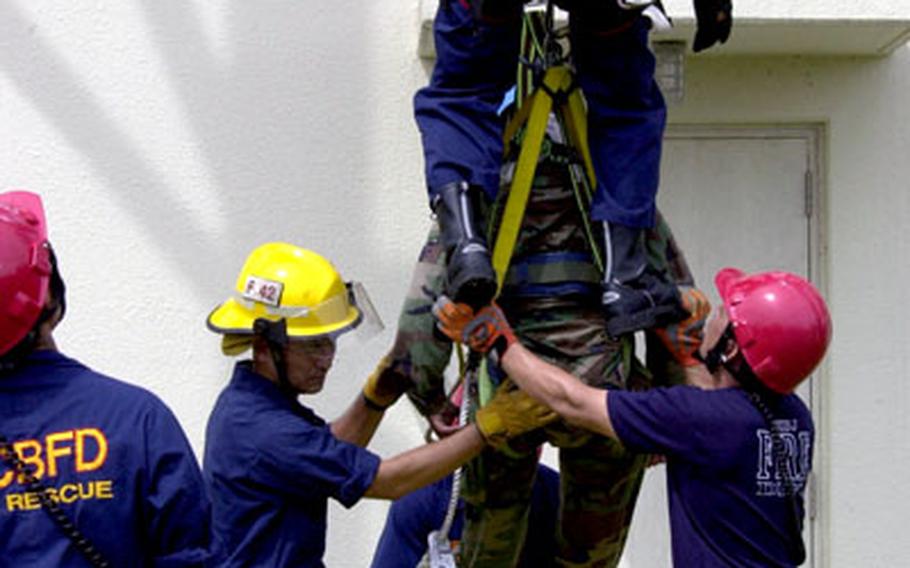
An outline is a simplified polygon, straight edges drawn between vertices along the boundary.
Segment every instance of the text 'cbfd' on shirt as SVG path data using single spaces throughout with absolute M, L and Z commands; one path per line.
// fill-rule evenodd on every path
M 200 566 L 211 559 L 209 506 L 198 464 L 173 414 L 157 397 L 142 389 L 101 375 L 55 351 L 36 351 L 12 372 L 0 374 L 0 432 L 11 442 L 23 461 L 48 489 L 59 506 L 113 567 Z M 51 567 L 88 567 L 88 562 L 42 509 L 37 497 L 5 463 L 0 462 L 0 546 L 3 566 Z
M 230 384 L 221 394 L 209 420 L 203 471 L 211 487 L 215 531 L 227 549 L 229 566 L 288 566 L 321 567 L 325 547 L 327 504 L 329 497 L 351 508 L 372 484 L 380 463 L 379 457 L 364 449 L 336 439 L 324 421 L 309 410 L 284 395 L 274 383 L 253 372 L 248 361 L 236 365 Z

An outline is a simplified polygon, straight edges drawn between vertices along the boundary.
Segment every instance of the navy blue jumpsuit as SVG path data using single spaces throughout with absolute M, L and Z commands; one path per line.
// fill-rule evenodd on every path
M 776 432 L 771 430 L 766 420 L 741 388 L 727 388 L 705 391 L 687 385 L 640 392 L 611 391 L 607 400 L 610 417 L 619 438 L 630 450 L 667 456 L 667 483 L 673 562 L 673 566 L 726 567 L 798 566 L 802 561 L 800 542 L 805 513 L 804 491 L 812 466 L 814 424 L 808 408 L 797 395 L 778 396 L 768 401 L 775 415 Z M 783 450 L 783 459 L 777 460 L 774 447 L 777 442 Z M 785 477 L 796 494 L 790 498 Z
M 371 485 L 379 468 L 380 458 L 367 450 L 335 438 L 327 424 L 310 410 L 288 397 L 273 383 L 253 371 L 248 361 L 236 364 L 231 382 L 220 395 L 208 423 L 203 472 L 211 488 L 215 532 L 225 546 L 227 559 L 223 566 L 322 567 L 327 527 L 327 504 L 331 497 L 346 507 L 353 507 Z
M 646 18 L 637 15 L 633 20 L 618 8 L 601 9 L 594 18 L 582 11 L 587 4 L 578 1 L 570 14 L 570 37 L 577 80 L 587 100 L 589 143 L 597 179 L 597 188 L 591 212 L 592 218 L 642 228 L 654 226 L 662 138 L 666 120 L 666 105 L 654 78 L 655 60 L 647 44 L 649 25 Z M 481 187 L 492 200 L 499 190 L 504 120 L 497 112 L 505 94 L 516 81 L 521 21 L 517 15 L 505 23 L 478 22 L 462 0 L 441 0 L 434 22 L 434 37 L 437 59 L 429 85 L 418 91 L 414 99 L 415 118 L 422 136 L 428 190 L 431 198 L 447 183 L 462 181 Z M 605 0 L 597 5 L 613 7 L 613 0 Z
M 13 445 L 24 461 L 50 490 L 62 509 L 113 567 L 180 567 L 209 565 L 212 559 L 210 508 L 198 464 L 176 419 L 160 400 L 146 390 L 103 376 L 55 351 L 34 351 L 16 371 L 0 374 L 0 431 Z M 80 567 L 90 565 L 41 507 L 37 499 L 6 464 L 0 462 L 0 564 L 7 566 L 49 567 L 53 566 Z

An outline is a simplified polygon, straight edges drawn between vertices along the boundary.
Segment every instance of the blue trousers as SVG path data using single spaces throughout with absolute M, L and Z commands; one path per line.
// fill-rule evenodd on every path
M 579 8 L 570 12 L 570 43 L 578 83 L 587 101 L 588 136 L 597 183 L 591 218 L 645 229 L 654 225 L 662 139 L 666 121 L 666 105 L 654 78 L 655 60 L 647 44 L 648 24 L 641 16 L 619 30 L 593 20 Z M 459 0 L 441 0 L 433 25 L 437 59 L 429 85 L 417 92 L 414 98 L 415 118 L 422 136 L 427 184 L 431 200 L 440 186 L 461 180 L 482 187 L 492 200 L 498 192 L 503 149 L 502 136 L 505 119 L 497 113 L 505 93 L 516 83 L 521 25 L 520 14 L 502 23 L 476 21 L 468 5 Z M 611 0 L 600 0 L 601 7 Z

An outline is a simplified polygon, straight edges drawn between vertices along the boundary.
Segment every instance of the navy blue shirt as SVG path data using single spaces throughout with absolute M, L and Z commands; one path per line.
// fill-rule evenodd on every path
M 394 502 L 390 508 L 372 563 L 372 568 L 399 568 L 416 566 L 427 550 L 427 538 L 430 533 L 441 528 L 445 518 L 451 494 L 453 477 L 449 476 L 431 485 L 417 490 Z M 554 565 L 556 549 L 556 522 L 559 504 L 559 474 L 550 468 L 540 464 L 533 489 L 528 520 L 528 530 L 518 566 L 540 568 Z M 463 527 L 463 502 L 459 501 L 455 518 L 448 536 L 453 543 L 461 539 Z
M 786 494 L 783 476 L 777 469 L 772 450 L 772 435 L 764 417 L 753 405 L 741 388 L 730 388 L 708 391 L 682 386 L 641 392 L 610 391 L 608 399 L 609 413 L 616 432 L 623 444 L 636 451 L 666 455 L 673 565 L 706 567 L 725 566 L 748 567 L 794 566 L 798 539 L 792 501 Z M 798 492 L 796 499 L 800 530 L 804 513 L 803 492 L 811 466 L 814 429 L 810 412 L 795 394 L 778 398 L 772 408 L 786 453 L 789 476 Z
M 335 499 L 347 508 L 353 506 L 372 484 L 381 459 L 367 450 L 335 438 L 326 423 L 310 410 L 284 395 L 274 383 L 252 371 L 249 362 L 237 363 L 230 383 L 221 394 L 209 419 L 203 471 L 211 489 L 215 531 L 227 549 L 227 566 L 284 566 L 321 567 L 325 546 L 328 498 Z
M 210 509 L 199 468 L 181 428 L 168 408 L 150 392 L 101 375 L 55 351 L 36 351 L 14 372 L 0 374 L 0 433 L 8 439 L 45 485 L 52 489 L 61 508 L 114 567 L 200 566 L 211 559 Z M 35 494 L 28 491 L 5 463 L 0 462 L 0 544 L 3 565 L 38 567 L 62 566 L 78 567 L 90 565 L 39 505 Z

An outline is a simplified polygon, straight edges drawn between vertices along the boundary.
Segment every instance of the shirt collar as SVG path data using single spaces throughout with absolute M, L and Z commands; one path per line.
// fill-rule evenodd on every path
M 324 426 L 326 422 L 298 400 L 289 397 L 274 383 L 252 369 L 252 361 L 239 361 L 235 366 L 230 383 L 231 388 L 261 396 L 269 400 L 277 406 L 286 408 L 313 424 L 320 426 Z
M 56 372 L 46 372 L 52 368 L 78 368 L 82 365 L 77 361 L 68 357 L 56 350 L 43 349 L 31 352 L 10 372 L 0 374 L 0 379 L 7 383 L 21 380 L 25 380 L 32 384 L 40 378 L 43 380 L 68 379 L 69 375 Z
M 25 358 L 23 364 L 28 365 L 56 364 L 63 363 L 71 363 L 75 361 L 67 357 L 57 350 L 50 349 L 34 350 Z

